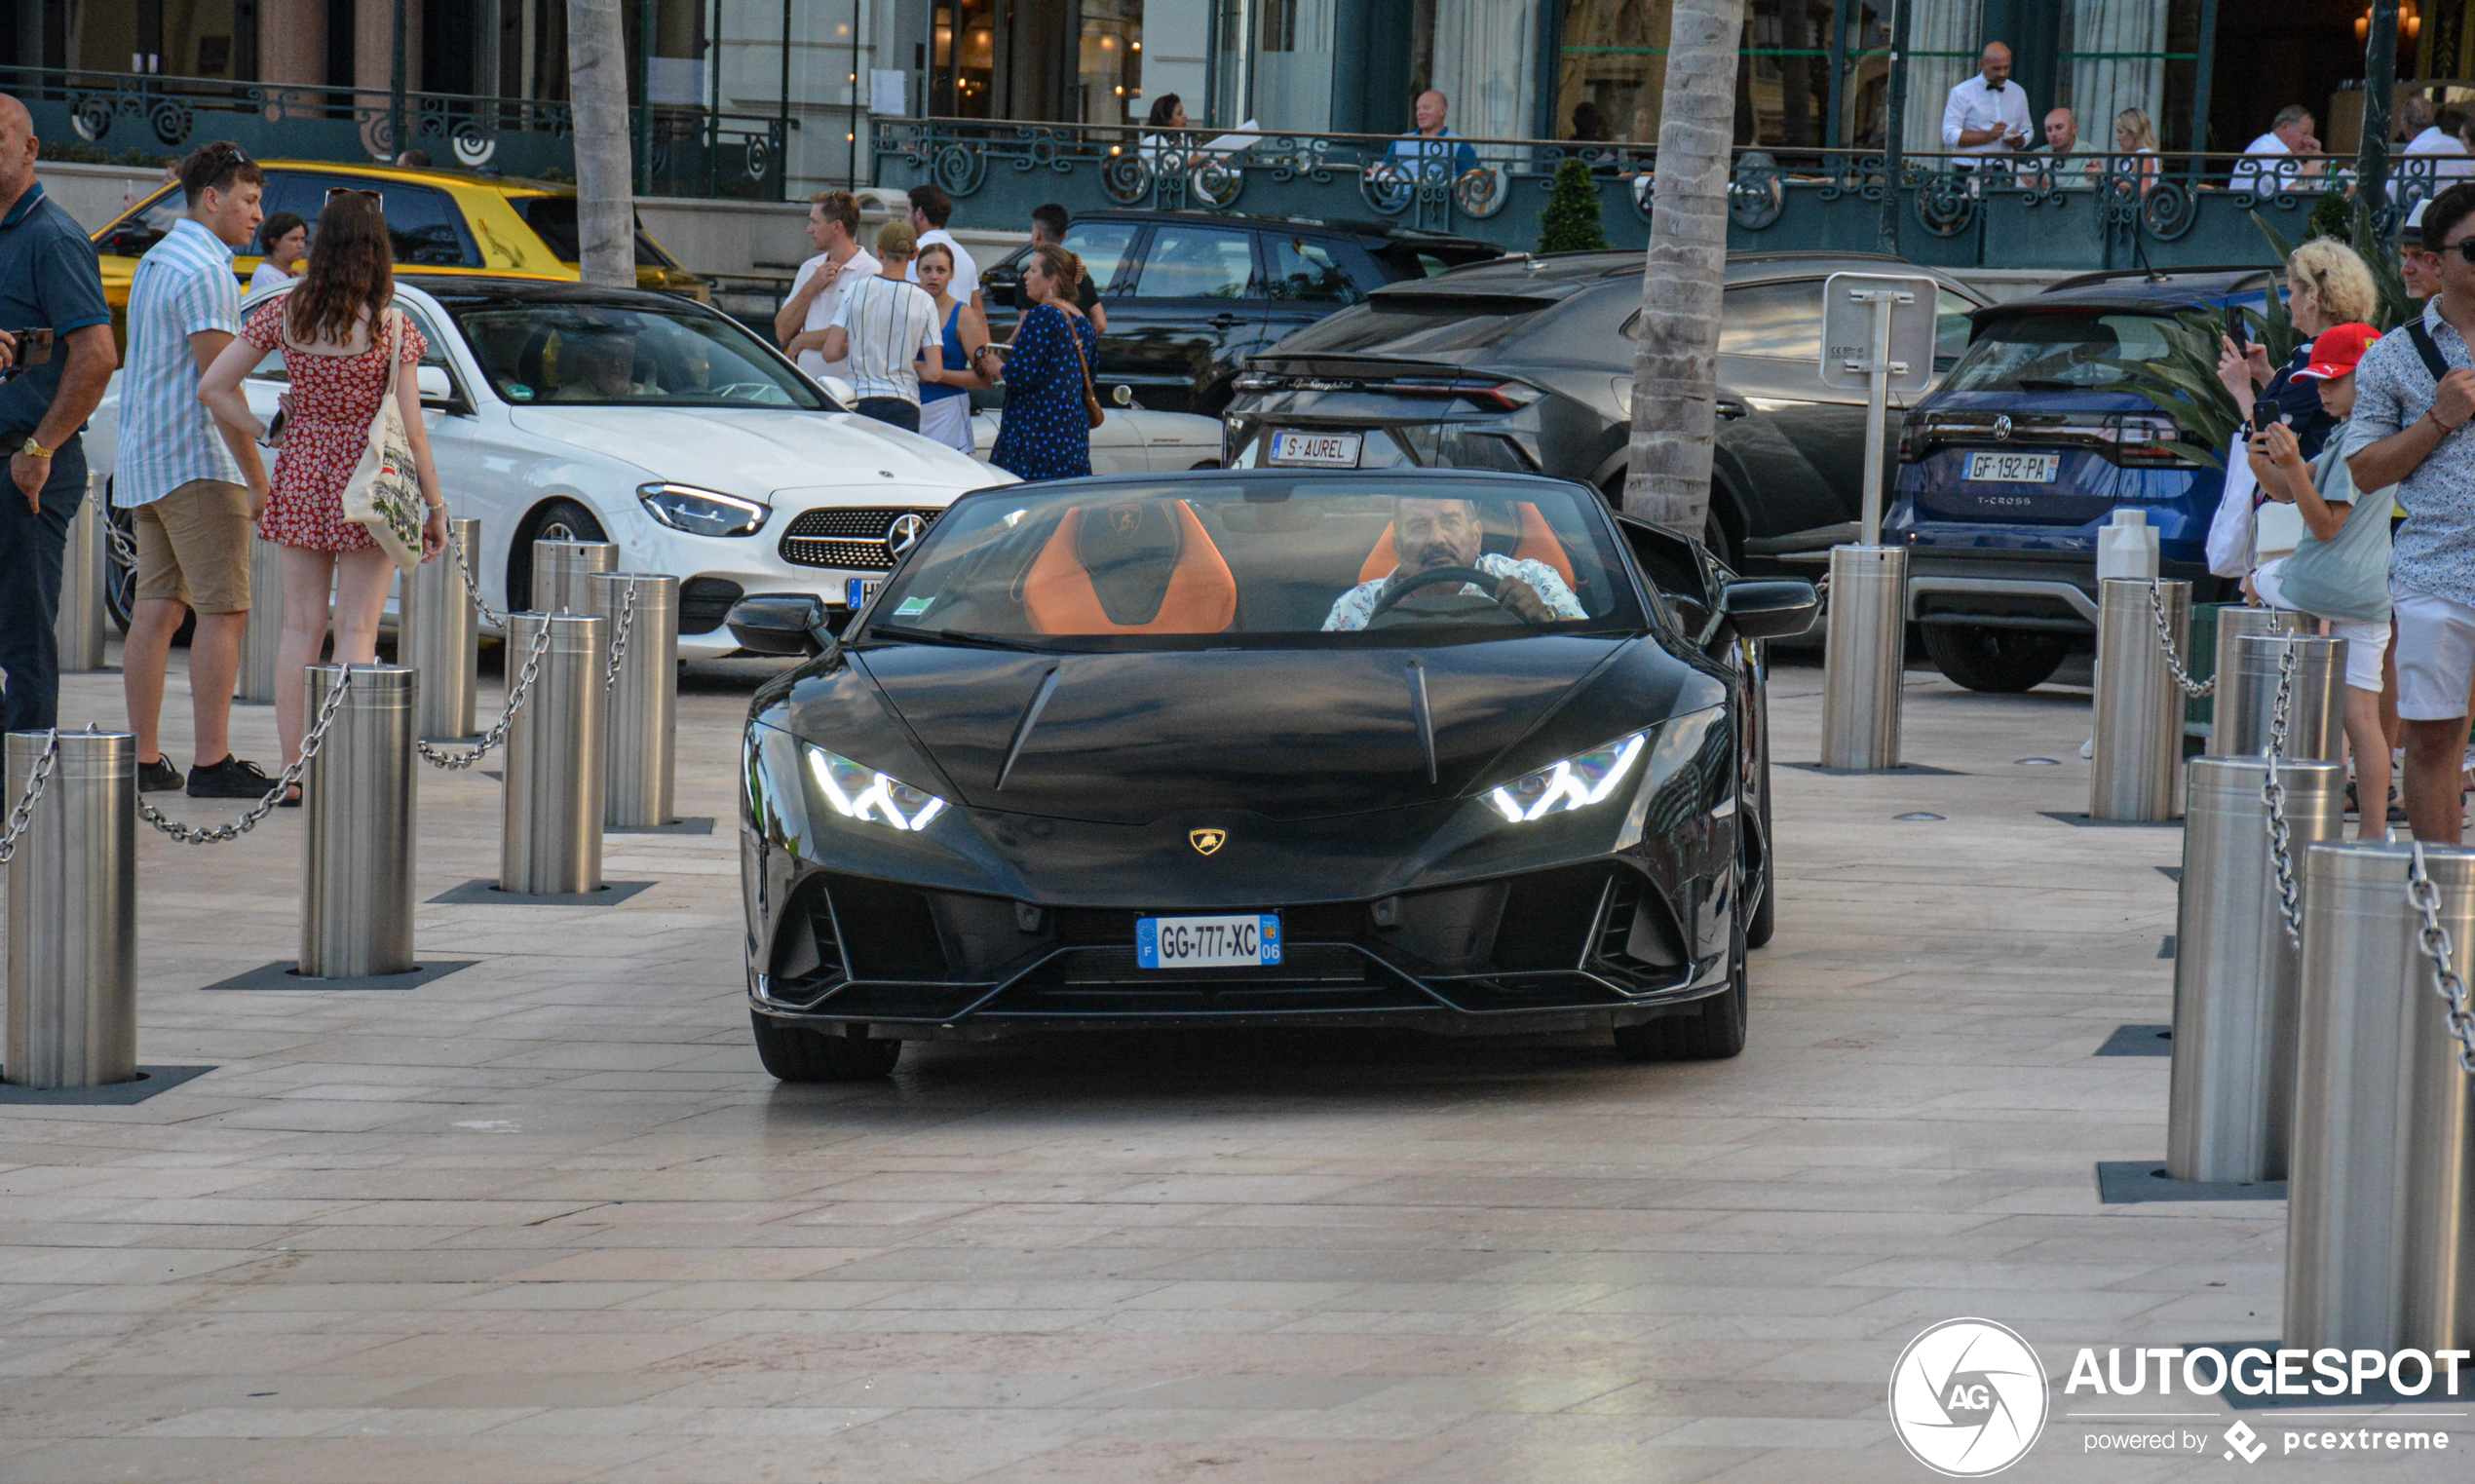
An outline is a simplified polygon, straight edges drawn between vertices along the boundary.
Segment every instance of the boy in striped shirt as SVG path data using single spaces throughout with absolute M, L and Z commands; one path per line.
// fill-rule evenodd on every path
M 882 265 L 880 275 L 853 284 L 819 338 L 819 351 L 828 361 L 848 359 L 848 376 L 857 395 L 859 414 L 915 433 L 919 431 L 921 408 L 917 364 L 924 351 L 941 346 L 941 330 L 933 301 L 916 285 L 905 281 L 905 272 L 917 249 L 917 236 L 907 223 L 890 220 L 878 231 L 875 253 Z

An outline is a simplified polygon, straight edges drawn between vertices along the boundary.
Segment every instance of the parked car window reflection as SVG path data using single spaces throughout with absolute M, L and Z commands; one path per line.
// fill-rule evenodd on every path
M 2019 391 L 2063 390 L 2108 386 L 2122 379 L 2113 361 L 2156 361 L 2168 355 L 2178 328 L 2172 320 L 2138 314 L 2043 313 L 2010 315 L 1989 325 L 1944 382 L 1945 391 Z
M 709 312 L 664 313 L 628 306 L 592 304 L 483 305 L 457 311 L 457 323 L 501 398 L 513 403 L 665 404 L 675 405 L 748 404 L 821 409 L 826 405 L 818 389 L 733 322 Z
M 1765 357 L 1819 363 L 1823 283 L 1817 279 L 1732 287 L 1725 291 L 1718 350 L 1721 355 Z
M 1136 232 L 1135 223 L 1102 221 L 1088 224 L 1079 223 L 1069 228 L 1064 240 L 1066 247 L 1077 254 L 1097 290 L 1106 293 L 1117 281 Z
M 1252 233 L 1178 225 L 1164 225 L 1156 231 L 1144 261 L 1135 291 L 1139 298 L 1208 298 L 1237 299 L 1245 297 L 1252 276 Z
M 1937 373 L 1948 371 L 1967 348 L 1973 328 L 1971 313 L 1976 306 L 1967 299 L 1946 288 L 1939 291 L 1937 306 L 1936 341 L 1934 362 Z
M 1272 251 L 1270 295 L 1276 299 L 1292 302 L 1350 304 L 1358 302 L 1362 296 L 1327 247 L 1302 237 L 1267 236 Z

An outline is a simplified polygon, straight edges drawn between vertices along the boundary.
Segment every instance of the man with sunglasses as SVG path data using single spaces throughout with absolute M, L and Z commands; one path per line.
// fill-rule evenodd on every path
M 189 663 L 195 751 L 185 792 L 197 798 L 259 797 L 274 785 L 262 769 L 230 753 L 228 729 L 241 644 L 251 604 L 250 580 L 252 529 L 267 493 L 267 476 L 254 443 L 219 426 L 199 398 L 201 376 L 238 334 L 241 295 L 232 257 L 254 237 L 262 217 L 263 171 L 235 145 L 218 141 L 192 152 L 178 168 L 187 210 L 135 266 L 128 307 L 128 366 L 123 376 L 114 506 L 130 511 L 137 555 L 133 613 L 124 653 L 124 689 L 137 750 L 140 792 L 181 788 L 184 778 L 160 751 L 159 726 L 171 643 L 185 617 L 196 615 Z
M 2419 317 L 2387 335 L 2363 358 L 2356 375 L 2356 402 L 2342 444 L 2354 486 L 2369 490 L 2389 487 L 2407 518 L 2394 537 L 2389 574 L 2396 637 L 2399 711 L 2405 730 L 2405 805 L 2416 839 L 2456 845 L 2461 836 L 2460 764 L 2466 738 L 2470 687 L 2475 687 L 2475 433 L 2465 430 L 2475 412 L 2475 182 L 2461 182 L 2432 197 L 2421 217 L 2427 281 L 2438 285 Z

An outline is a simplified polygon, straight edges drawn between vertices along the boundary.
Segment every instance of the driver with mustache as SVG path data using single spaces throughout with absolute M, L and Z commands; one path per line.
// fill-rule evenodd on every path
M 1482 552 L 1483 528 L 1475 503 L 1465 499 L 1428 499 L 1403 497 L 1396 500 L 1392 538 L 1401 561 L 1390 575 L 1355 587 L 1338 597 L 1322 627 L 1326 632 L 1364 629 L 1387 584 L 1404 574 L 1460 566 L 1473 568 L 1499 580 L 1494 601 L 1507 611 L 1533 624 L 1582 620 L 1588 616 L 1560 574 L 1545 562 Z M 1440 583 L 1415 591 L 1410 600 L 1450 591 L 1485 597 L 1484 590 L 1466 582 L 1456 590 Z

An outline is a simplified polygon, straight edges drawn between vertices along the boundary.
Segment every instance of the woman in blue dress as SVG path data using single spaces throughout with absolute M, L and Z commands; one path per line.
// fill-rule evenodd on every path
M 1020 294 L 1028 306 L 1001 361 L 1006 395 L 1000 431 L 991 453 L 991 463 L 1030 481 L 1090 476 L 1088 416 L 1085 403 L 1089 361 L 1096 350 L 1096 331 L 1074 303 L 1083 269 L 1077 255 L 1050 244 L 1038 248 L 1023 264 Z M 981 357 L 996 357 L 995 347 L 982 347 Z

